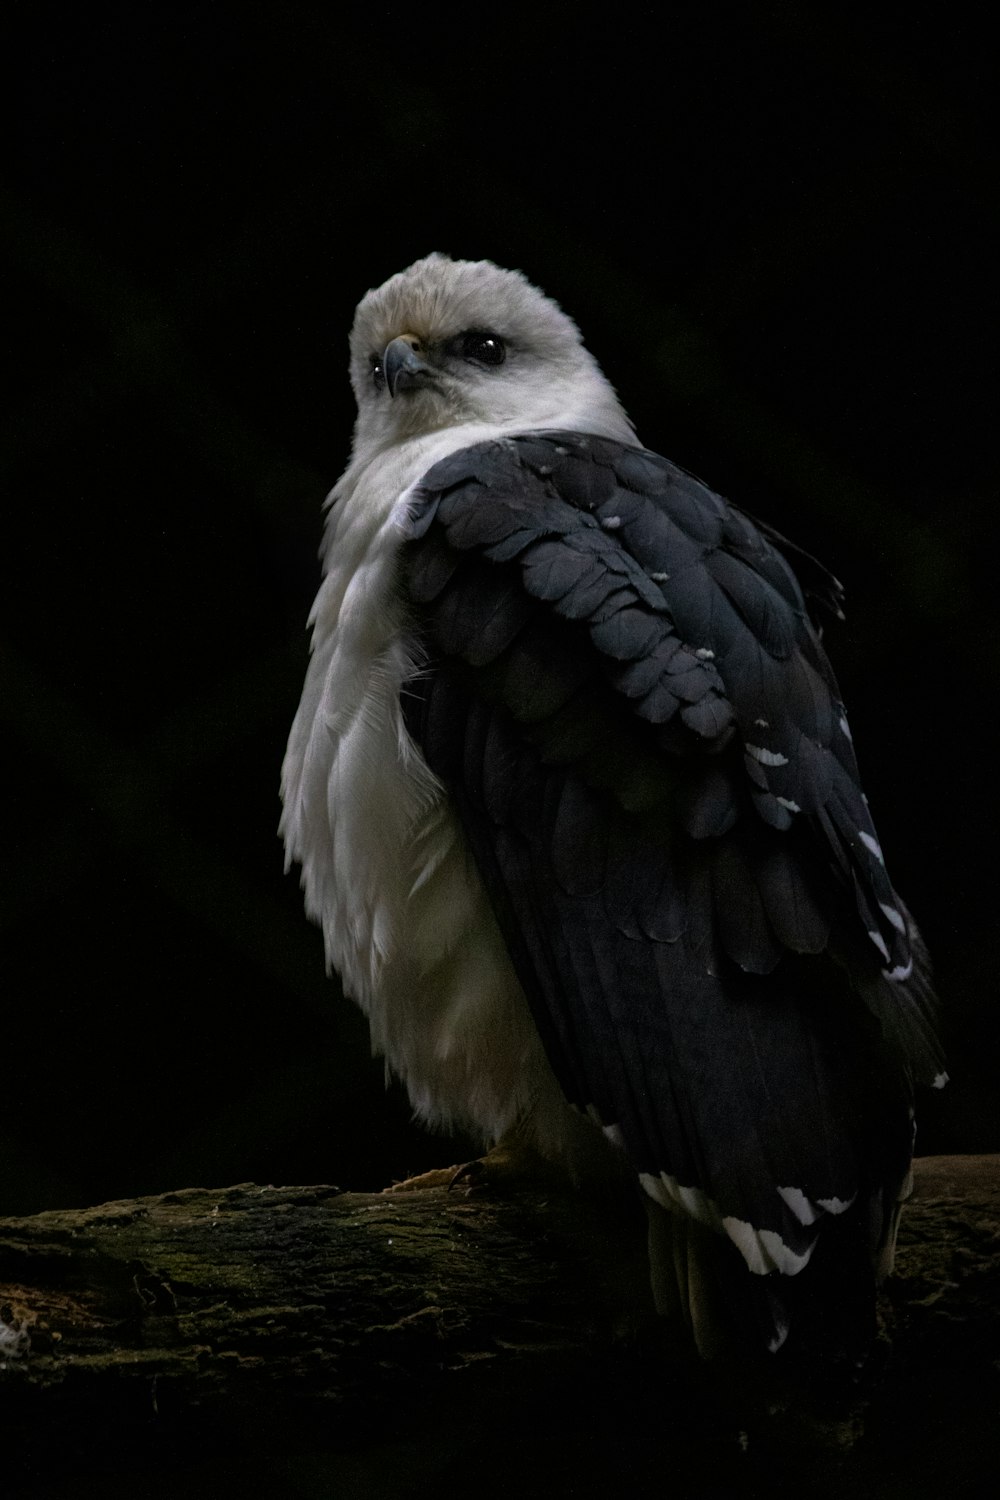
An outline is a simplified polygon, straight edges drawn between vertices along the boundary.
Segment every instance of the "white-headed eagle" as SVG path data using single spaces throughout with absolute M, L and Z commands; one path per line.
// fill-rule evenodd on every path
M 519 273 L 431 254 L 362 299 L 351 334 L 351 378 L 359 409 L 350 464 L 329 498 L 321 585 L 312 613 L 312 657 L 284 763 L 282 832 L 333 966 L 369 1018 L 373 1045 L 405 1085 L 419 1117 L 494 1142 L 513 1131 L 573 1171 L 601 1153 L 638 1176 L 653 1223 L 653 1281 L 662 1307 L 680 1304 L 704 1353 L 713 1351 L 720 1315 L 760 1348 L 781 1349 L 800 1318 L 846 1347 L 870 1325 L 876 1281 L 888 1269 L 913 1146 L 913 1084 L 944 1082 L 926 956 L 910 915 L 893 889 L 859 778 L 845 711 L 812 614 L 839 608 L 840 585 L 814 561 L 669 461 L 645 449 L 572 320 Z

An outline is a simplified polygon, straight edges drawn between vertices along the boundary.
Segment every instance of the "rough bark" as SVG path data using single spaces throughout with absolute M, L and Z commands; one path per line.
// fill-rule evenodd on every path
M 591 1335 L 585 1267 L 590 1241 L 573 1218 L 571 1202 L 534 1190 L 500 1198 L 442 1189 L 394 1194 L 354 1194 L 323 1186 L 279 1189 L 242 1185 L 219 1190 L 188 1189 L 155 1197 L 0 1222 L 0 1332 L 5 1356 L 0 1382 L 48 1392 L 71 1383 L 78 1399 L 123 1399 L 131 1385 L 152 1405 L 169 1397 L 173 1407 L 259 1399 L 280 1390 L 290 1399 L 342 1405 L 359 1396 L 370 1403 L 399 1379 L 469 1366 L 486 1357 L 543 1357 L 554 1348 L 580 1353 Z
M 169 1433 L 172 1461 L 189 1436 L 237 1432 L 293 1454 L 322 1434 L 324 1463 L 332 1462 L 330 1443 L 361 1453 L 403 1444 L 405 1477 L 366 1478 L 374 1494 L 418 1494 L 412 1432 L 434 1427 L 436 1462 L 469 1464 L 469 1443 L 484 1471 L 475 1482 L 481 1494 L 514 1483 L 526 1494 L 559 1453 L 556 1487 L 582 1444 L 590 1480 L 626 1446 L 641 1495 L 644 1472 L 652 1486 L 665 1442 L 713 1480 L 746 1460 L 736 1431 L 727 1447 L 725 1420 L 707 1417 L 699 1377 L 684 1365 L 668 1368 L 637 1333 L 645 1308 L 640 1294 L 623 1301 L 619 1271 L 626 1252 L 595 1210 L 558 1191 L 535 1187 L 504 1195 L 435 1189 L 411 1194 L 359 1195 L 324 1187 L 277 1189 L 244 1185 L 216 1191 L 191 1189 L 139 1200 L 0 1221 L 0 1412 L 35 1478 L 48 1463 L 51 1434 L 93 1466 L 95 1432 L 115 1432 L 115 1453 L 133 1463 Z M 916 1462 L 925 1480 L 940 1456 L 919 1446 L 946 1423 L 950 1468 L 941 1485 L 953 1485 L 956 1442 L 985 1452 L 996 1415 L 1000 1345 L 1000 1156 L 928 1158 L 917 1163 L 916 1191 L 903 1219 L 897 1269 L 883 1299 L 892 1360 L 869 1406 L 866 1436 L 851 1456 L 853 1494 L 896 1494 L 884 1485 Z M 544 1447 L 518 1433 L 517 1447 L 533 1481 L 515 1467 L 506 1427 L 503 1454 L 483 1458 L 482 1443 L 503 1420 L 542 1423 Z

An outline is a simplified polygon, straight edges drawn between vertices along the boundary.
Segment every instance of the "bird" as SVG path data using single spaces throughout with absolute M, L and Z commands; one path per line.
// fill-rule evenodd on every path
M 916 1088 L 946 1082 L 930 963 L 916 924 L 894 888 L 861 785 L 848 719 L 822 640 L 823 617 L 841 617 L 842 585 L 813 558 L 669 460 L 645 448 L 574 321 L 520 272 L 432 253 L 363 296 L 350 333 L 350 376 L 358 409 L 349 464 L 328 499 L 307 676 L 283 763 L 281 835 L 342 986 L 368 1017 L 372 1044 L 426 1126 L 467 1132 L 484 1147 L 519 1141 L 577 1181 L 589 1172 L 625 1179 L 648 1213 L 649 1278 L 656 1305 L 706 1361 L 735 1347 L 767 1360 L 818 1348 L 859 1365 L 873 1339 L 876 1288 L 891 1268 L 899 1210 L 910 1189 Z

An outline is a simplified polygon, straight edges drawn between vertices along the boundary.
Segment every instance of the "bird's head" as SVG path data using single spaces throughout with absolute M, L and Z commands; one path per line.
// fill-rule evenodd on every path
M 491 263 L 456 261 L 437 253 L 420 260 L 365 296 L 358 307 L 351 336 L 351 378 L 358 405 L 354 455 L 381 451 L 404 440 L 447 429 L 490 426 L 501 432 L 566 427 L 634 441 L 628 419 L 572 320 L 518 272 L 501 269 Z

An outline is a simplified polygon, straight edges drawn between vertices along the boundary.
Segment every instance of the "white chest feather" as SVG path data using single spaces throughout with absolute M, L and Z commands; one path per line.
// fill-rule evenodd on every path
M 398 465 L 379 474 L 372 467 L 340 495 L 327 551 L 327 571 L 314 607 L 312 657 L 281 776 L 284 808 L 281 826 L 289 860 L 300 861 L 307 912 L 323 929 L 328 962 L 369 1017 L 373 1047 L 403 1080 L 418 1114 L 431 1123 L 459 1125 L 491 1140 L 531 1114 L 545 1135 L 564 1108 L 489 904 L 449 801 L 404 728 L 399 688 L 412 671 L 396 574 L 407 514 Z

